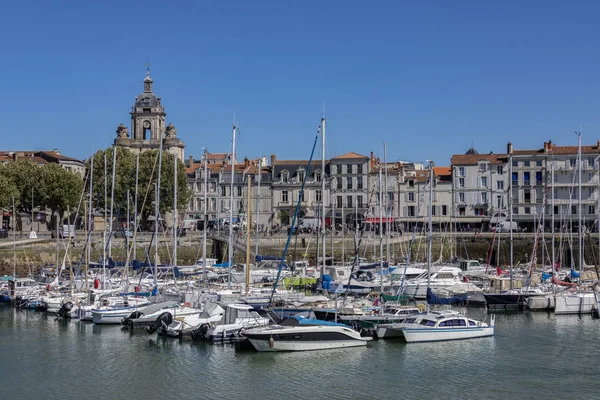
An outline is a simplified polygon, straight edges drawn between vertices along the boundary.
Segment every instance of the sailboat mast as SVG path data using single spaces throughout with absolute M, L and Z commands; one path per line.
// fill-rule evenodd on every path
M 260 196 L 261 198 L 260 191 L 261 187 L 262 165 L 262 160 L 260 157 L 258 161 L 257 174 L 258 174 L 257 179 L 257 184 L 256 207 L 256 235 L 255 252 L 255 256 L 258 256 L 259 248 L 259 233 L 260 211 Z
M 323 173 L 323 177 L 321 180 L 322 200 L 321 203 L 321 217 L 319 220 L 319 224 L 321 225 L 322 245 L 322 252 L 321 279 L 324 273 L 326 262 L 326 250 L 325 235 L 326 231 L 325 226 L 325 181 L 324 177 L 325 165 L 325 146 L 326 124 L 326 119 L 322 116 L 321 123 L 321 145 L 322 149 L 321 156 L 321 165 Z M 335 224 L 335 219 L 332 214 L 332 224 Z
M 553 276 L 556 272 L 555 268 L 556 262 L 555 256 L 556 258 L 555 251 L 555 214 L 554 210 L 555 204 L 555 188 L 554 183 L 555 163 L 553 158 L 551 165 L 551 211 L 552 209 L 551 215 L 551 219 L 552 245 L 551 243 L 552 249 L 552 270 Z
M 433 183 L 434 179 L 433 168 L 434 164 L 433 161 L 429 160 L 430 175 L 429 182 L 430 186 L 429 189 L 429 196 L 428 219 L 428 234 L 427 259 L 428 281 L 427 286 L 429 289 L 430 283 L 431 260 L 432 246 L 432 215 L 433 201 L 432 203 L 433 195 Z
M 381 163 L 379 163 L 378 180 L 378 185 L 379 193 L 378 192 L 379 208 L 379 260 L 380 288 L 380 292 L 383 293 L 383 220 L 383 213 L 382 190 L 382 169 Z
M 133 259 L 135 260 L 137 259 L 136 254 L 136 247 L 137 227 L 138 219 L 137 221 L 138 199 L 138 187 L 139 165 L 139 153 L 136 156 L 136 172 L 135 177 L 134 208 L 134 225 L 133 244 L 132 242 L 133 250 Z M 129 230 L 129 225 L 128 228 Z
M 106 236 L 107 214 L 107 203 L 108 199 L 107 190 L 107 165 L 106 150 L 104 153 L 104 209 L 103 244 L 103 252 L 102 275 L 102 289 L 105 289 L 106 285 Z M 57 224 L 57 237 L 58 235 L 58 222 Z
M 233 259 L 233 216 L 233 201 L 235 162 L 236 140 L 236 136 L 237 126 L 234 121 L 232 133 L 232 143 L 231 168 L 230 196 L 229 225 L 228 250 L 228 282 L 227 286 L 229 290 L 231 287 L 231 271 Z
M 249 293 L 250 279 L 250 248 L 251 226 L 251 212 L 250 214 L 251 206 L 251 178 L 249 174 L 247 176 L 247 192 L 248 190 L 247 199 L 248 204 L 247 207 L 247 235 L 246 258 L 246 269 L 245 274 L 246 278 L 245 293 L 247 297 Z
M 13 279 L 17 280 L 16 279 L 16 222 L 15 205 L 14 196 L 12 196 L 12 219 L 13 241 Z M 58 269 L 58 264 L 57 267 Z
M 89 200 L 88 225 L 88 231 L 86 239 L 87 243 L 87 261 L 85 269 L 85 282 L 86 294 L 88 290 L 88 274 L 89 264 L 91 257 L 91 232 L 93 228 L 93 223 L 92 225 L 93 217 L 93 180 L 93 174 L 94 158 L 92 155 L 90 163 L 90 173 L 89 196 Z
M 581 273 L 583 270 L 583 240 L 582 233 L 583 235 L 582 224 L 582 165 L 581 142 L 581 131 L 577 132 L 578 138 L 578 225 L 579 247 L 579 272 Z
M 178 158 L 174 154 L 174 194 L 173 211 L 174 215 L 173 220 L 173 266 L 176 267 L 177 265 L 177 250 L 178 222 L 177 201 L 178 189 L 177 172 Z M 173 272 L 174 275 L 174 269 Z
M 156 281 L 158 271 L 159 255 L 158 251 L 159 245 L 159 214 L 160 192 L 161 182 L 162 166 L 163 144 L 164 131 L 161 131 L 160 133 L 159 160 L 156 192 L 155 203 L 155 251 L 154 276 L 155 283 Z
M 204 195 L 203 193 L 204 201 L 204 213 L 203 238 L 203 242 L 202 255 L 203 265 L 204 285 L 208 288 L 207 275 L 206 263 L 207 243 L 207 234 L 208 220 L 207 213 L 208 207 L 207 200 L 208 168 L 208 163 L 207 159 L 208 153 L 207 149 L 205 147 L 204 154 Z
M 389 223 L 391 218 L 388 212 L 389 207 L 388 180 L 387 150 L 386 144 L 384 141 L 383 145 L 384 149 L 384 182 L 385 194 L 384 192 L 385 200 L 385 208 L 386 230 L 386 261 L 388 266 L 387 268 L 389 274 L 390 264 L 390 228 Z
M 109 248 L 108 251 L 108 256 L 110 260 L 112 253 L 112 233 L 114 225 L 113 219 L 114 201 L 115 174 L 116 170 L 116 156 L 117 150 L 116 146 L 113 146 L 113 157 L 112 166 L 111 189 L 111 194 L 110 217 L 110 226 L 108 234 L 109 234 L 108 239 L 108 244 Z
M 509 240 L 510 248 L 510 264 L 509 269 L 510 285 L 510 289 L 513 289 L 513 264 L 514 260 L 513 255 L 513 219 L 513 202 L 512 179 L 512 171 L 513 167 L 512 156 L 512 146 L 513 145 L 509 146 L 510 150 L 509 159 L 509 192 L 508 196 L 509 204 L 509 216 L 510 236 Z

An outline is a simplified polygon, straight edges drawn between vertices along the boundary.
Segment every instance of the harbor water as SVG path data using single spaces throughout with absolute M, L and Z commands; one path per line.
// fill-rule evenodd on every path
M 499 313 L 496 318 L 496 336 L 490 338 L 406 345 L 402 340 L 373 341 L 366 347 L 320 351 L 285 353 L 259 353 L 252 351 L 236 351 L 232 345 L 216 345 L 188 340 L 169 339 L 139 331 L 132 334 L 118 326 L 102 326 L 71 320 L 59 320 L 39 312 L 19 310 L 0 305 L 0 399 L 11 399 L 308 399 L 565 399 L 569 398 L 588 399 L 599 398 L 597 360 L 600 353 L 600 322 L 588 316 L 556 316 L 546 313 Z M 467 309 L 467 316 L 486 319 L 485 309 Z

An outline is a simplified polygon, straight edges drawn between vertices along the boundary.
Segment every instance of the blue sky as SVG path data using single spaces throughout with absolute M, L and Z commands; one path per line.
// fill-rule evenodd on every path
M 576 145 L 575 131 L 582 127 L 584 144 L 596 143 L 600 136 L 599 28 L 600 2 L 516 1 L 254 1 L 120 1 L 84 2 L 17 1 L 4 3 L 0 39 L 2 54 L 0 104 L 2 119 L 0 150 L 59 148 L 63 154 L 82 159 L 112 144 L 118 123 L 130 124 L 129 112 L 136 96 L 141 93 L 146 61 L 150 61 L 155 93 L 161 97 L 170 121 L 186 144 L 186 155 L 200 156 L 204 145 L 213 153 L 230 150 L 233 112 L 243 133 L 237 144 L 239 158 L 275 154 L 280 159 L 308 158 L 324 104 L 328 123 L 327 158 L 350 151 L 382 154 L 382 142 L 387 142 L 388 160 L 435 160 L 438 165 L 448 165 L 452 154 L 464 153 L 472 143 L 479 152 L 504 152 L 509 140 L 519 149 L 539 148 L 546 139 L 561 145 Z

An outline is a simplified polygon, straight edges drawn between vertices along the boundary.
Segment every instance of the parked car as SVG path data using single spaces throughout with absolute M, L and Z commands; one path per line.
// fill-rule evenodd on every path
M 0 239 L 3 238 L 8 238 L 8 231 L 5 229 L 0 229 Z

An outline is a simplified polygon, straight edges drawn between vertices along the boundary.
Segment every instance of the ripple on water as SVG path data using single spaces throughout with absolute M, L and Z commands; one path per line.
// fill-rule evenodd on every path
M 496 337 L 461 341 L 414 344 L 409 345 L 400 340 L 371 342 L 369 346 L 316 352 L 278 353 L 236 352 L 231 345 L 217 345 L 165 338 L 139 331 L 131 334 L 117 326 L 103 326 L 45 317 L 39 313 L 16 311 L 8 307 L 0 307 L 0 372 L 3 382 L 15 382 L 2 388 L 2 398 L 87 399 L 186 399 L 209 398 L 248 399 L 411 399 L 434 398 L 505 399 L 514 397 L 553 399 L 571 397 L 592 398 L 596 396 L 596 356 L 600 349 L 600 322 L 587 317 L 557 316 L 545 313 L 517 313 L 496 315 Z

